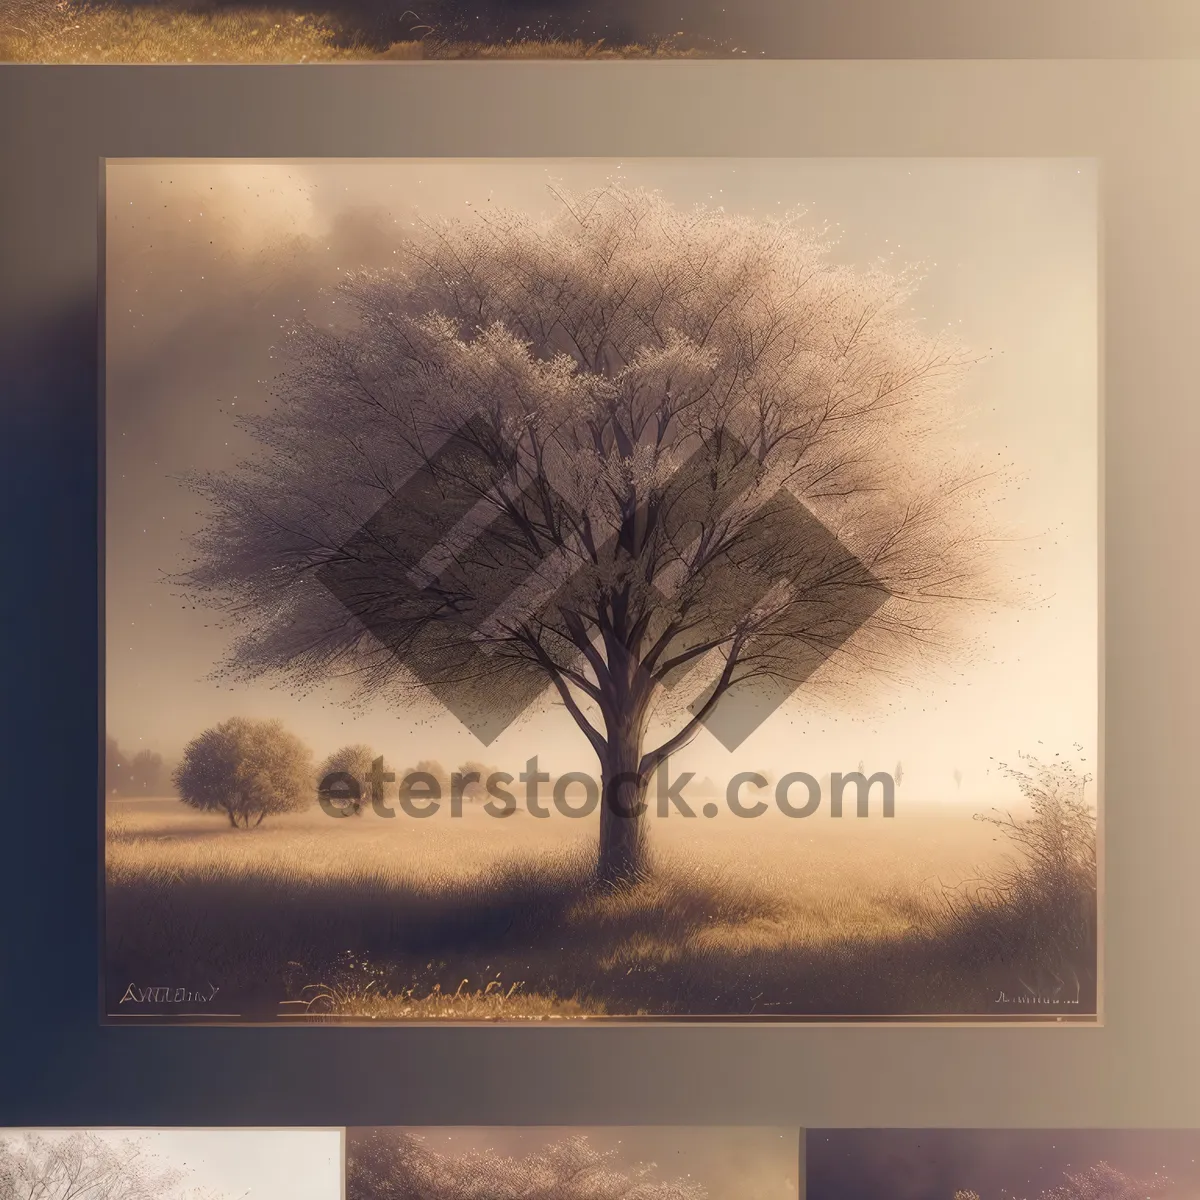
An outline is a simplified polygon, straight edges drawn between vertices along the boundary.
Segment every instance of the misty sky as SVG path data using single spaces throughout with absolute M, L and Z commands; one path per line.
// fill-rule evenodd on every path
M 1088 1130 L 808 1130 L 806 1134 L 806 1200 L 953 1200 L 955 1190 L 973 1190 L 984 1200 L 1035 1200 L 1044 1190 L 1061 1182 L 1065 1172 L 1076 1173 L 1104 1161 L 1134 1178 L 1147 1181 L 1157 1171 L 1167 1176 L 1173 1185 L 1165 1200 L 1192 1200 L 1200 1191 L 1200 1130 Z
M 599 1151 L 616 1151 L 615 1164 L 626 1169 L 642 1164 L 654 1164 L 654 1175 L 661 1180 L 685 1179 L 702 1184 L 711 1200 L 796 1200 L 799 1194 L 800 1136 L 796 1130 L 746 1127 L 509 1127 L 415 1128 L 408 1131 L 424 1137 L 432 1148 L 446 1155 L 491 1149 L 507 1156 L 519 1157 L 535 1153 L 562 1138 L 584 1134 Z M 355 1130 L 347 1130 L 348 1145 L 353 1141 Z
M 925 798 L 976 799 L 998 792 L 990 759 L 1011 760 L 1020 751 L 1081 753 L 1095 766 L 1097 694 L 1097 224 L 1094 167 L 1075 160 L 713 160 L 225 163 L 109 163 L 107 191 L 107 727 L 129 751 L 149 747 L 171 758 L 204 727 L 233 715 L 280 717 L 321 756 L 346 741 L 368 741 L 398 766 L 431 756 L 452 765 L 479 757 L 515 773 L 534 752 L 552 772 L 592 768 L 591 750 L 568 717 L 555 709 L 519 722 L 486 749 L 436 704 L 354 714 L 333 693 L 298 700 L 265 684 L 231 691 L 204 680 L 228 644 L 210 612 L 183 608 L 161 579 L 187 561 L 186 539 L 200 524 L 196 500 L 172 478 L 184 470 L 227 468 L 248 451 L 231 418 L 264 407 L 275 367 L 270 354 L 283 320 L 319 303 L 316 295 L 345 269 L 386 264 L 414 214 L 470 216 L 480 206 L 549 210 L 548 181 L 582 189 L 619 174 L 627 184 L 655 187 L 679 205 L 706 203 L 741 212 L 775 213 L 803 205 L 814 224 L 839 226 L 838 259 L 865 265 L 883 255 L 928 267 L 916 309 L 931 330 L 949 325 L 973 349 L 992 352 L 970 375 L 962 394 L 964 436 L 980 454 L 1017 464 L 1022 478 L 1005 495 L 998 517 L 1021 537 L 1000 551 L 1011 574 L 1035 577 L 1039 603 L 991 617 L 977 630 L 985 652 L 903 687 L 889 684 L 862 698 L 853 711 L 801 700 L 773 717 L 732 755 L 704 731 L 675 764 L 719 780 L 741 770 L 873 770 L 904 764 L 905 792 Z
M 181 1192 L 197 1190 L 217 1200 L 342 1200 L 342 1139 L 341 1130 L 175 1129 L 151 1130 L 121 1129 L 87 1131 L 110 1143 L 137 1141 L 156 1170 L 176 1169 L 185 1173 L 179 1184 Z M 69 1131 L 30 1131 L 48 1139 L 69 1136 Z M 20 1137 L 26 1130 L 0 1131 L 0 1138 Z

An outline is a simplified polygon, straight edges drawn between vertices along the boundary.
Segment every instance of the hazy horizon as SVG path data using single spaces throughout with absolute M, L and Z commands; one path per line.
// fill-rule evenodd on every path
M 641 1165 L 652 1165 L 655 1179 L 666 1181 L 684 1179 L 704 1187 L 710 1200 L 798 1200 L 801 1157 L 799 1130 L 754 1127 L 614 1126 L 465 1126 L 461 1127 L 393 1127 L 424 1138 L 432 1149 L 450 1155 L 492 1150 L 504 1156 L 520 1157 L 535 1153 L 563 1138 L 582 1135 L 601 1152 L 613 1152 L 615 1165 L 628 1170 Z M 349 1127 L 346 1134 L 348 1150 L 356 1137 L 372 1127 Z

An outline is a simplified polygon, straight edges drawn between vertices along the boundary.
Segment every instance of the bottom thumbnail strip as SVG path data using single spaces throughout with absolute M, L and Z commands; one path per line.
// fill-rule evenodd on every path
M 810 1129 L 744 1127 L 602 1126 L 563 1126 L 279 1128 L 74 1128 L 0 1130 L 0 1200 L 803 1200 L 1196 1200 L 1200 1195 L 1200 1130 Z

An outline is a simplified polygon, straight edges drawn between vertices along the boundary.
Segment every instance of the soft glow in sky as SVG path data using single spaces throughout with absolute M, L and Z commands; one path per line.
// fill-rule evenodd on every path
M 339 163 L 115 163 L 109 165 L 107 199 L 107 626 L 108 729 L 130 750 L 149 746 L 172 758 L 203 728 L 235 714 L 279 717 L 321 755 L 348 741 L 368 741 L 401 769 L 421 758 L 482 759 L 515 774 L 533 753 L 551 772 L 594 769 L 590 748 L 569 718 L 554 705 L 519 722 L 486 749 L 436 704 L 355 714 L 334 693 L 299 700 L 265 685 L 230 692 L 204 680 L 229 643 L 208 612 L 183 609 L 160 579 L 187 561 L 186 537 L 199 525 L 195 500 L 171 478 L 184 470 L 227 467 L 247 450 L 230 417 L 265 405 L 273 370 L 270 349 L 283 319 L 317 303 L 316 292 L 345 270 L 385 264 L 415 214 L 470 217 L 481 206 L 550 210 L 549 182 L 582 189 L 612 177 L 659 189 L 672 201 L 766 214 L 803 206 L 814 224 L 838 227 L 837 257 L 863 266 L 880 257 L 925 263 L 928 275 L 915 304 L 927 327 L 949 327 L 988 359 L 974 368 L 962 395 L 964 436 L 981 454 L 1015 464 L 1022 477 L 1003 499 L 999 518 L 1020 537 L 997 550 L 1014 576 L 1034 575 L 1039 603 L 989 616 L 976 630 L 983 652 L 904 686 L 883 681 L 851 708 L 798 697 L 731 755 L 704 731 L 674 764 L 720 781 L 742 771 L 889 770 L 902 761 L 907 794 L 924 798 L 976 800 L 1003 792 L 992 763 L 1029 751 L 1096 760 L 1098 680 L 1097 220 L 1095 170 L 1089 162 L 1058 160 L 793 160 L 778 159 Z

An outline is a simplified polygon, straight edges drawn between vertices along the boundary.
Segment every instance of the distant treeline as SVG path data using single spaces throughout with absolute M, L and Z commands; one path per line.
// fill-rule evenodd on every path
M 171 770 L 160 755 L 150 750 L 141 750 L 131 754 L 121 748 L 115 737 L 109 735 L 106 739 L 105 782 L 107 794 L 122 796 L 163 796 L 175 794 L 176 790 L 171 779 Z

